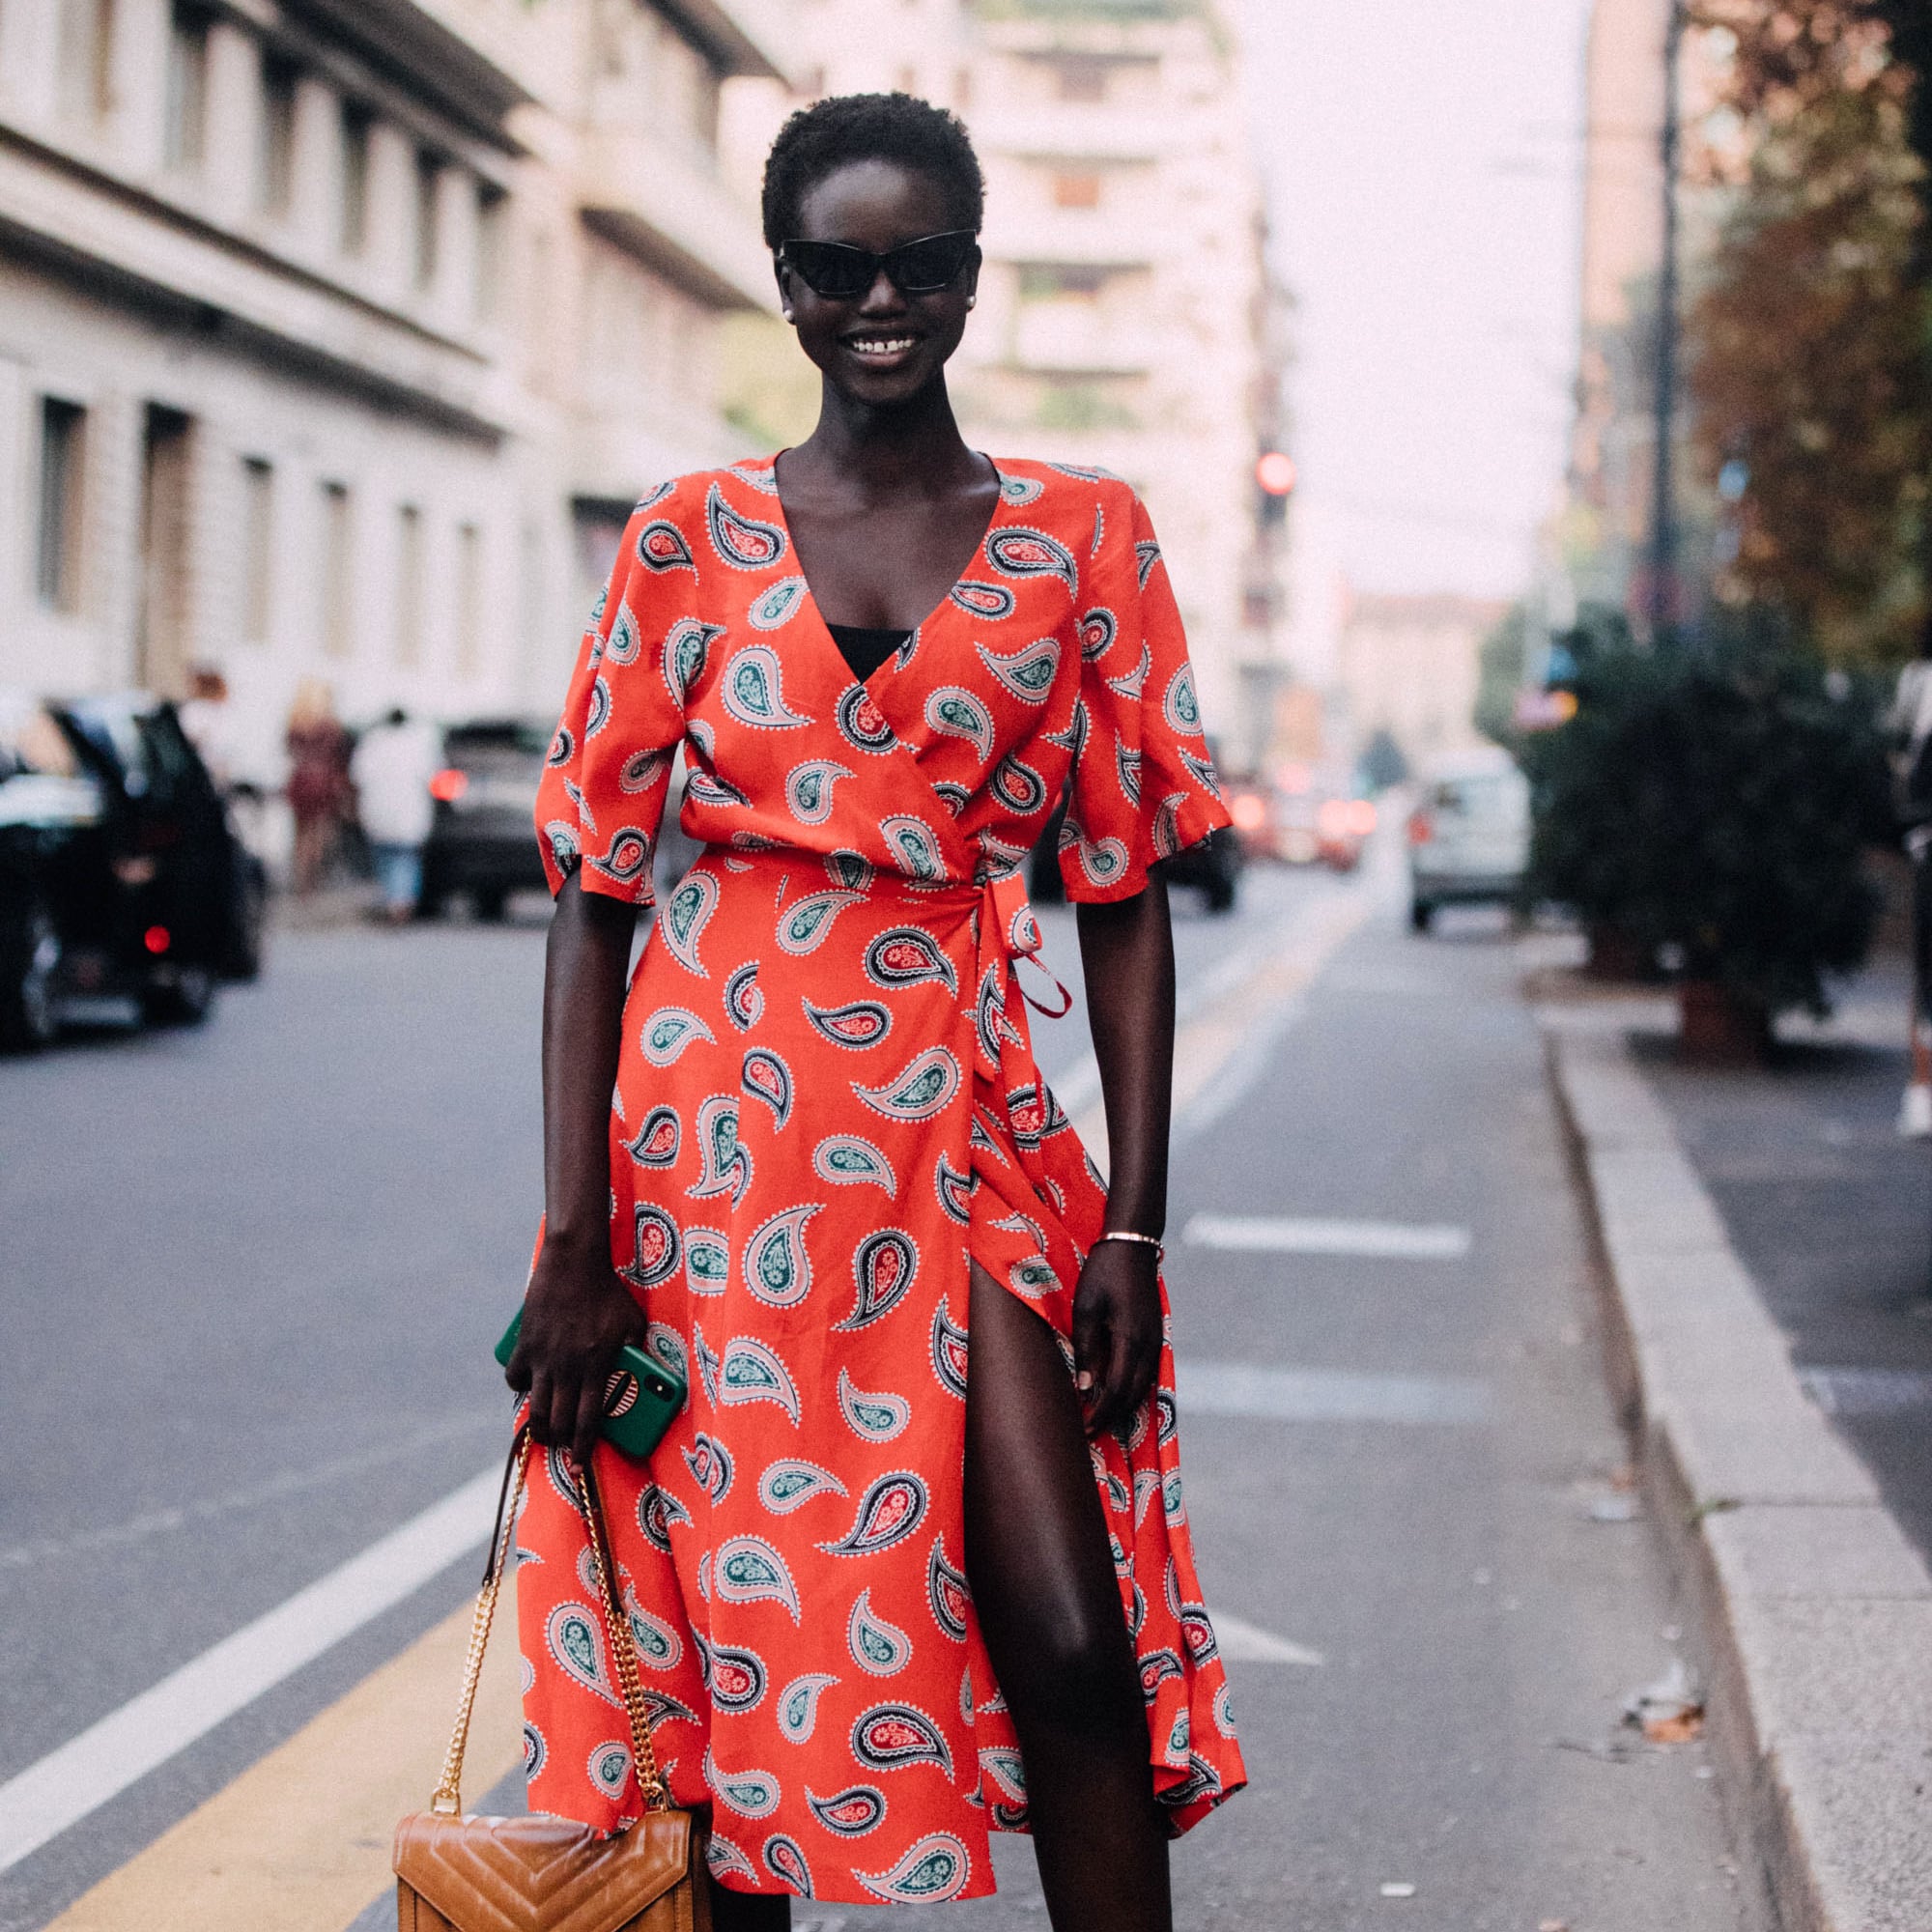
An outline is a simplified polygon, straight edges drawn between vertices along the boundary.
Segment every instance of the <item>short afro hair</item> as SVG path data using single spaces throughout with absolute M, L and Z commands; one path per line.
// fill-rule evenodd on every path
M 849 162 L 879 159 L 930 175 L 942 185 L 953 211 L 955 227 L 979 230 L 983 219 L 983 177 L 964 126 L 952 114 L 906 93 L 832 96 L 793 114 L 783 125 L 768 156 L 763 181 L 761 210 L 765 243 L 774 250 L 799 234 L 802 199 L 822 178 Z

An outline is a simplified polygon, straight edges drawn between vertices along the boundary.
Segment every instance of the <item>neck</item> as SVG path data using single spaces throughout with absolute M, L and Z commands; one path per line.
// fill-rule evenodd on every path
M 863 404 L 824 383 L 819 419 L 811 436 L 786 456 L 786 469 L 838 483 L 865 499 L 918 494 L 935 494 L 978 473 L 979 464 L 959 433 L 942 373 L 906 402 L 887 408 Z

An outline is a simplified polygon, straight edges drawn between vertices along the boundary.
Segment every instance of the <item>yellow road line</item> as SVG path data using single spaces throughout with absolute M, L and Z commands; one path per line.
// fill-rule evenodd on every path
M 467 1650 L 472 1611 L 467 1605 L 367 1678 L 52 1920 L 45 1932 L 253 1932 L 267 1924 L 281 1932 L 341 1932 L 389 1881 L 391 1838 L 399 1816 L 426 1805 L 440 1770 Z M 465 1785 L 471 1802 L 520 1762 L 521 1717 L 513 1591 L 507 1581 L 476 1706 Z

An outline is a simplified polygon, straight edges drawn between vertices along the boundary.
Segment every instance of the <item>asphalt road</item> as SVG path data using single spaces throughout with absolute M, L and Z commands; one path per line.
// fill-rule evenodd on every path
M 1196 1215 L 1315 1215 L 1466 1229 L 1467 1254 L 1435 1261 L 1221 1251 L 1176 1240 L 1170 1258 L 1179 1355 L 1207 1366 L 1307 1371 L 1256 1401 L 1210 1376 L 1184 1425 L 1189 1507 L 1211 1603 L 1322 1661 L 1233 1664 L 1253 1786 L 1176 1851 L 1183 1927 L 1572 1928 L 1572 1932 L 1747 1929 L 1701 1747 L 1645 1748 L 1615 1729 L 1621 1698 L 1669 1662 L 1676 1618 L 1649 1525 L 1590 1519 L 1624 1453 L 1603 1389 L 1578 1221 L 1507 935 L 1477 918 L 1412 941 L 1385 904 L 1269 1036 L 1230 1070 L 1232 1103 L 1177 1148 L 1173 1233 Z M 0 1782 L 476 1473 L 499 1439 L 506 1406 L 488 1350 L 517 1298 L 538 1208 L 536 1026 L 542 938 L 536 925 L 285 933 L 260 986 L 234 990 L 200 1033 L 86 1036 L 35 1062 L 0 1064 L 0 1157 L 7 1237 L 0 1384 L 9 1456 L 0 1493 Z M 0 1932 L 38 1926 L 463 1600 L 473 1582 L 466 1560 L 0 1878 Z M 1230 921 L 1180 911 L 1182 1002 L 1333 881 L 1264 874 Z M 921 1916 L 927 1932 L 1042 1923 L 1024 1843 L 1001 1845 L 1002 1897 Z M 1079 1066 L 1078 1016 L 1039 1034 L 1049 1079 Z M 796 1924 L 896 1926 L 907 1915 L 800 1910 Z M 1046 914 L 1054 957 L 1070 960 L 1070 917 Z

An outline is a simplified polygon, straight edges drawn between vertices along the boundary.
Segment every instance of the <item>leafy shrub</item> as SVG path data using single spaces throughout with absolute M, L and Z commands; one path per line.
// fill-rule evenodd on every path
M 1853 970 L 1866 955 L 1878 900 L 1861 867 L 1863 845 L 1889 831 L 1884 753 L 1875 694 L 1782 639 L 1748 630 L 1647 647 L 1603 633 L 1572 640 L 1577 716 L 1560 728 L 1529 738 L 1520 750 L 1535 800 L 1529 890 L 1626 934 L 1646 952 L 1678 951 L 1686 979 L 1711 980 L 1769 1013 L 1799 1007 L 1826 1012 L 1825 975 Z

